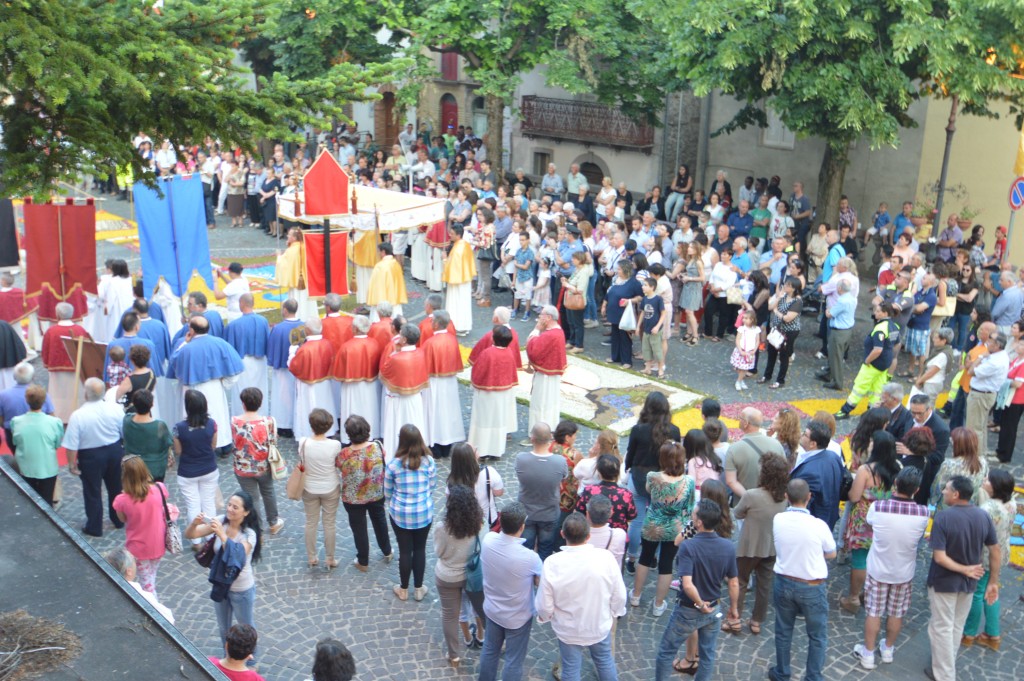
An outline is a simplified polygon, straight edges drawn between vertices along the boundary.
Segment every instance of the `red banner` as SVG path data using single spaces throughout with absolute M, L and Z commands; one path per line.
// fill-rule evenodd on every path
M 311 217 L 349 214 L 349 177 L 330 153 L 323 151 L 303 176 L 303 188 L 305 203 L 304 214 Z
M 324 236 L 322 232 L 306 231 L 304 235 L 306 258 L 306 268 L 305 277 L 309 297 L 323 297 L 327 291 L 327 281 L 325 270 Z M 349 294 L 347 267 L 348 234 L 344 232 L 332 232 L 330 236 L 331 276 L 330 292 L 345 295 Z
M 96 252 L 96 209 L 94 205 L 35 204 L 26 202 L 23 207 L 25 227 L 26 271 L 26 298 L 39 297 L 40 318 L 53 319 L 50 307 L 63 300 L 76 306 L 75 318 L 85 314 L 85 293 L 97 293 Z

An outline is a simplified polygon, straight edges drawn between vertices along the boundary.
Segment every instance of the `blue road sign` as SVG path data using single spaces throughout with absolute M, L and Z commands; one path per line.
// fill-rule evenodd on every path
M 1009 205 L 1012 211 L 1016 211 L 1024 207 L 1024 177 L 1018 177 L 1011 185 L 1009 195 Z

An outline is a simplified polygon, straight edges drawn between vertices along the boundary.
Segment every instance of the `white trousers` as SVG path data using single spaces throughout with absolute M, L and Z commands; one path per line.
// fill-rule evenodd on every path
M 216 497 L 219 481 L 219 471 L 215 470 L 208 474 L 192 478 L 178 476 L 179 489 L 185 502 L 188 524 L 200 514 L 212 518 L 216 516 Z M 192 539 L 192 544 L 199 544 L 204 539 Z

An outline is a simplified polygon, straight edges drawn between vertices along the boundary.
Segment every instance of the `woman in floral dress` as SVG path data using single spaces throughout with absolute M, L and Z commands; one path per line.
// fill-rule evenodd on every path
M 362 416 L 353 413 L 344 423 L 347 438 L 351 444 L 341 450 L 337 457 L 336 465 L 341 475 L 341 500 L 347 515 L 356 548 L 356 558 L 353 562 L 354 567 L 361 572 L 367 572 L 369 561 L 369 542 L 366 519 L 369 514 L 378 546 L 387 562 L 391 562 L 393 554 L 388 530 L 384 493 L 385 463 L 384 451 L 379 441 L 370 439 L 370 426 Z
M 695 502 L 695 484 L 693 478 L 685 474 L 686 468 L 685 449 L 679 443 L 667 442 L 661 446 L 659 453 L 659 470 L 648 472 L 646 480 L 646 488 L 650 502 L 641 532 L 641 550 L 636 569 L 633 591 L 630 597 L 630 604 L 634 607 L 639 607 L 641 594 L 649 569 L 658 568 L 658 578 L 652 611 L 656 618 L 665 612 L 668 604 L 666 599 L 672 578 L 673 564 L 678 548 L 674 541 L 690 518 Z
M 931 500 L 935 505 L 936 513 L 944 508 L 941 491 L 952 477 L 958 475 L 966 477 L 971 481 L 974 491 L 971 502 L 980 507 L 987 498 L 983 485 L 989 474 L 987 461 L 979 455 L 978 439 L 975 432 L 963 427 L 953 429 L 951 436 L 953 456 L 943 461 L 935 477 L 931 490 Z
M 579 487 L 573 472 L 575 466 L 583 457 L 582 453 L 574 446 L 578 432 L 578 425 L 568 420 L 563 420 L 557 425 L 553 434 L 554 442 L 552 446 L 552 453 L 565 457 L 569 473 L 560 486 L 560 516 L 557 527 L 560 527 L 565 518 L 575 510 L 579 495 Z M 560 533 L 556 541 L 558 546 L 564 545 Z
M 988 498 L 981 504 L 981 508 L 990 516 L 995 526 L 997 540 L 1001 553 L 1001 567 L 1005 569 L 1010 555 L 1010 539 L 1013 522 L 1016 512 L 1016 504 L 1012 499 L 1014 491 L 1014 477 L 1005 469 L 992 469 L 983 483 L 984 492 Z M 982 553 L 982 562 L 985 572 L 977 584 L 968 618 L 965 623 L 962 644 L 968 646 L 975 642 L 994 651 L 999 650 L 1001 640 L 1000 631 L 1000 602 L 998 598 L 990 605 L 984 599 L 990 576 L 989 552 L 985 549 Z M 983 613 L 985 620 L 984 632 L 979 633 Z
M 840 607 L 852 613 L 858 612 L 861 604 L 861 595 L 866 577 L 867 556 L 873 539 L 872 527 L 867 522 L 867 514 L 872 502 L 890 497 L 894 481 L 901 467 L 897 456 L 895 438 L 887 431 L 878 430 L 872 436 L 868 461 L 858 468 L 847 503 L 854 504 L 851 510 L 845 537 L 846 548 L 851 552 L 850 590 L 848 596 L 840 598 Z

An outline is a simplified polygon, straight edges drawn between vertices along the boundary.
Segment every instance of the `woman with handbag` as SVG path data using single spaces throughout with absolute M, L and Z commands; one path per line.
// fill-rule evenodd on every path
M 789 366 L 795 347 L 795 342 L 801 328 L 800 316 L 803 303 L 801 296 L 802 287 L 800 279 L 794 276 L 787 276 L 783 284 L 781 295 L 772 296 L 769 300 L 770 320 L 769 318 L 770 329 L 767 339 L 767 363 L 764 375 L 757 382 L 761 384 L 768 382 L 774 373 L 776 361 L 780 359 L 780 370 L 776 381 L 769 386 L 772 389 L 778 389 L 784 385 Z
M 173 441 L 169 427 L 163 421 L 155 419 L 152 415 L 154 396 L 149 389 L 139 389 L 134 392 L 131 399 L 133 411 L 125 415 L 122 427 L 125 452 L 140 456 L 147 467 L 154 481 L 163 482 L 168 468 L 174 466 Z M 143 346 L 132 346 L 141 348 L 147 349 Z
M 188 389 L 185 394 L 184 401 L 187 419 L 178 423 L 172 429 L 174 451 L 178 458 L 178 479 L 179 489 L 185 501 L 188 518 L 202 515 L 210 518 L 215 515 L 219 476 L 215 451 L 218 425 L 207 413 L 207 401 L 204 394 L 196 390 Z M 192 543 L 193 552 L 200 549 L 199 539 L 195 538 Z
M 258 388 L 249 387 L 242 390 L 239 397 L 245 411 L 241 416 L 231 417 L 234 451 L 233 470 L 240 487 L 254 498 L 258 495 L 263 499 L 265 515 L 271 534 L 276 534 L 284 527 L 284 520 L 279 517 L 273 478 L 269 462 L 270 449 L 276 445 L 277 437 L 276 424 L 273 418 L 258 413 L 264 397 Z
M 322 521 L 326 564 L 329 570 L 339 565 L 335 557 L 336 535 L 336 515 L 341 493 L 337 465 L 337 458 L 341 450 L 341 444 L 336 440 L 327 438 L 326 433 L 330 431 L 334 423 L 333 415 L 321 408 L 314 408 L 307 419 L 314 436 L 300 439 L 298 447 L 298 474 L 293 471 L 293 475 L 300 475 L 302 480 L 301 498 L 305 513 L 305 543 L 309 567 L 318 566 L 317 527 Z
M 344 427 L 349 445 L 341 450 L 336 459 L 336 464 L 341 476 L 341 500 L 347 514 L 356 549 L 356 558 L 353 562 L 354 567 L 363 572 L 368 571 L 369 555 L 369 542 L 366 518 L 369 514 L 377 544 L 384 556 L 385 561 L 390 563 L 393 557 L 386 516 L 384 493 L 385 455 L 379 440 L 370 440 L 371 428 L 366 419 L 354 413 L 345 422 Z
M 482 590 L 474 591 L 467 590 L 467 563 L 480 549 L 479 534 L 483 521 L 483 515 L 472 488 L 462 485 L 455 485 L 448 489 L 444 520 L 435 528 L 434 543 L 437 560 L 435 567 L 435 582 L 441 603 L 442 623 L 447 649 L 447 658 L 451 667 L 458 668 L 460 661 L 459 645 L 460 635 L 458 622 L 463 592 L 467 595 L 480 622 L 485 618 L 483 607 L 484 595 Z
M 488 528 L 493 527 L 498 520 L 497 497 L 503 496 L 505 491 L 503 481 L 497 469 L 493 466 L 480 466 L 475 448 L 467 442 L 461 442 L 453 445 L 451 452 L 451 468 L 447 483 L 448 490 L 459 484 L 473 489 L 483 514 L 483 519 Z
M 163 482 L 153 482 L 148 468 L 140 456 L 131 453 L 122 459 L 122 492 L 114 499 L 113 508 L 119 519 L 125 523 L 125 548 L 136 558 L 137 579 L 144 590 L 156 596 L 156 581 L 159 564 L 166 551 L 165 538 L 167 527 L 165 509 L 168 492 Z M 174 508 L 174 520 L 178 513 Z
M 607 292 L 602 308 L 602 313 L 611 325 L 611 355 L 607 361 L 612 364 L 617 364 L 626 369 L 632 369 L 632 342 L 630 334 L 637 327 L 635 311 L 632 306 L 633 301 L 642 298 L 642 288 L 640 283 L 633 275 L 633 263 L 625 258 L 618 260 L 615 278 Z M 625 324 L 623 318 L 628 308 L 629 314 Z
M 583 353 L 584 333 L 584 311 L 586 307 L 590 279 L 593 272 L 589 254 L 585 251 L 577 251 L 571 255 L 575 270 L 571 276 L 561 278 L 565 316 L 570 328 L 567 339 L 567 351 L 575 354 Z
M 133 371 L 121 381 L 116 391 L 117 403 L 125 405 L 126 412 L 133 411 L 132 399 L 136 391 L 144 389 L 155 395 L 155 390 L 157 379 L 154 373 L 148 366 L 151 356 L 149 348 L 143 345 L 132 345 L 129 351 L 129 358 L 133 367 Z

